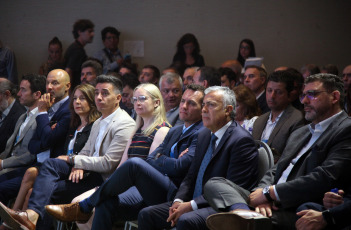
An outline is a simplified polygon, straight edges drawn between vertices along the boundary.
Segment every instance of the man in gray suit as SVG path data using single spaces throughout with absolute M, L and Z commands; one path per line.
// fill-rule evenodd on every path
M 4 151 L 0 155 L 0 177 L 5 174 L 19 167 L 24 167 L 29 165 L 35 160 L 34 155 L 31 155 L 28 149 L 28 144 L 34 133 L 36 128 L 36 121 L 35 119 L 38 112 L 38 102 L 41 96 L 45 91 L 46 80 L 45 76 L 37 75 L 34 74 L 24 75 L 20 84 L 20 89 L 18 93 L 18 99 L 21 105 L 25 106 L 27 108 L 27 112 L 21 115 L 16 123 L 14 131 L 6 143 L 6 147 Z
M 24 212 L 16 212 L 8 208 L 0 202 L 0 214 L 2 219 L 9 225 L 16 229 L 22 227 L 35 230 L 38 219 L 38 229 L 50 229 L 50 222 L 46 219 L 45 205 L 55 202 L 66 203 L 70 202 L 73 198 L 82 193 L 102 184 L 115 170 L 121 159 L 125 148 L 128 141 L 131 137 L 135 127 L 135 121 L 123 110 L 118 106 L 121 99 L 122 86 L 122 82 L 118 79 L 112 76 L 100 75 L 97 79 L 97 84 L 95 90 L 95 101 L 97 108 L 102 114 L 101 118 L 95 121 L 88 140 L 82 150 L 76 155 L 61 155 L 54 159 L 50 158 L 43 163 L 38 176 L 33 187 L 33 190 L 28 205 L 28 209 Z
M 222 211 L 239 211 L 236 209 L 249 209 L 248 206 L 255 208 L 255 212 L 245 210 L 241 213 L 268 216 L 272 222 L 274 227 L 280 229 L 295 229 L 296 213 L 296 208 L 300 205 L 307 202 L 314 202 L 322 204 L 324 193 L 334 188 L 347 188 L 350 183 L 349 176 L 351 172 L 350 164 L 351 160 L 351 120 L 343 110 L 344 90 L 341 78 L 331 74 L 316 74 L 306 78 L 303 93 L 300 99 L 304 106 L 306 120 L 312 123 L 296 130 L 290 136 L 281 158 L 275 166 L 266 173 L 256 188 L 252 193 L 222 178 L 217 178 L 205 185 L 205 195 L 212 207 Z M 233 223 L 244 222 L 244 229 L 248 229 L 248 224 L 254 221 L 262 221 L 265 217 L 258 219 L 245 218 L 231 212 L 210 217 L 206 222 L 211 229 L 225 229 L 229 226 L 237 226 Z
M 178 74 L 169 72 L 161 76 L 159 86 L 164 102 L 166 111 L 166 115 L 168 122 L 173 126 L 180 125 L 184 124 L 182 123 L 184 122 L 179 119 L 179 107 L 180 101 L 182 97 L 182 91 L 183 85 L 181 77 Z
M 294 83 L 293 78 L 289 72 L 285 71 L 278 71 L 273 73 L 269 76 L 266 91 L 266 99 L 268 107 L 271 111 L 260 116 L 254 123 L 252 134 L 254 139 L 266 142 L 272 149 L 274 156 L 274 162 L 277 162 L 285 148 L 286 142 L 292 132 L 303 125 L 304 121 L 302 113 L 291 105 L 291 92 L 294 88 Z

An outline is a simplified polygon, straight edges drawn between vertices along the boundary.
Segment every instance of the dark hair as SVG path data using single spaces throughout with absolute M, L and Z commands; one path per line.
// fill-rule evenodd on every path
M 88 29 L 93 29 L 94 27 L 94 25 L 90 20 L 86 19 L 81 19 L 77 21 L 76 21 L 73 26 L 73 30 L 72 32 L 75 39 L 77 39 L 79 36 L 79 31 L 82 32 L 86 31 Z
M 344 84 L 342 78 L 336 75 L 325 73 L 318 73 L 320 74 L 311 75 L 305 79 L 305 84 L 307 84 L 313 82 L 318 81 L 323 83 L 323 87 L 330 93 L 336 90 L 339 91 L 340 95 L 340 99 L 339 102 L 340 108 L 343 108 L 344 106 L 344 100 L 345 96 L 344 89 Z
M 185 63 L 185 56 L 184 45 L 189 43 L 193 43 L 194 47 L 194 49 L 192 55 L 194 57 L 198 56 L 200 52 L 200 47 L 197 39 L 193 34 L 189 33 L 187 33 L 182 36 L 177 43 L 177 51 L 175 55 L 176 56 L 180 56 Z
M 293 77 L 291 73 L 287 71 L 276 71 L 272 73 L 271 73 L 269 77 L 268 78 L 268 83 L 269 81 L 276 82 L 280 82 L 285 84 L 285 88 L 287 91 L 289 95 L 294 88 L 294 81 Z
M 60 40 L 55 36 L 51 41 L 50 41 L 48 46 L 50 47 L 50 45 L 58 45 L 62 51 L 62 44 Z
M 107 33 L 109 33 L 113 34 L 117 36 L 118 39 L 120 35 L 120 33 L 116 28 L 112 27 L 108 26 L 110 27 L 106 27 L 101 31 L 101 35 L 103 42 L 106 38 Z
M 204 90 L 205 92 L 205 87 L 204 87 L 200 85 L 195 84 L 191 84 L 186 86 L 186 91 L 187 89 L 191 90 L 195 92 L 197 91 L 201 92 L 203 96 L 202 97 L 200 103 L 202 104 L 204 97 L 205 93 Z
M 235 72 L 231 69 L 227 67 L 221 68 L 223 67 L 219 68 L 220 77 L 225 76 L 223 75 L 227 76 L 227 77 L 229 81 L 230 82 L 234 81 L 237 82 L 238 80 Z
M 113 85 L 113 87 L 117 94 L 121 94 L 122 93 L 123 85 L 122 81 L 118 78 L 114 76 L 106 75 L 99 75 L 96 80 L 97 84 L 102 83 L 109 83 Z
M 235 94 L 237 102 L 241 103 L 245 106 L 244 115 L 246 119 L 246 116 L 249 120 L 250 119 L 255 116 L 259 116 L 261 113 L 261 111 L 258 105 L 255 94 L 246 86 L 242 84 L 237 86 L 233 88 L 233 90 Z
M 299 92 L 301 92 L 304 82 L 304 79 L 301 73 L 297 70 L 293 68 L 289 67 L 286 71 L 290 73 L 290 77 L 291 75 L 295 83 L 297 83 L 298 91 Z
M 221 85 L 220 78 L 221 77 L 219 71 L 213 67 L 203 66 L 204 67 L 200 67 L 198 71 L 201 71 L 201 74 L 199 79 L 202 83 L 205 79 L 208 82 L 209 86 L 219 86 Z
M 102 69 L 102 65 L 98 62 L 94 60 L 88 60 L 86 61 L 82 64 L 81 69 L 88 67 L 90 67 L 94 69 L 96 76 L 97 76 L 101 75 L 103 70 Z
M 1 82 L 0 80 L 0 93 L 4 93 L 5 91 L 9 91 L 12 97 L 16 98 L 17 92 L 17 86 L 10 81 L 6 78 L 0 77 L 3 78 Z
M 122 76 L 123 87 L 128 86 L 132 89 L 134 90 L 140 83 L 137 76 L 135 74 L 131 73 L 126 73 L 126 74 Z
M 135 64 L 132 64 L 128 62 L 123 62 L 120 66 L 120 68 L 118 69 L 125 68 L 131 71 L 133 74 L 138 75 L 137 69 Z
M 158 68 L 156 66 L 152 65 L 147 65 L 143 67 L 143 69 L 147 69 L 145 68 L 152 69 L 153 71 L 153 78 L 159 80 L 160 78 L 160 72 Z
M 259 71 L 260 77 L 265 77 L 263 78 L 267 79 L 267 73 L 265 69 L 261 67 L 253 65 L 250 65 L 246 67 L 245 70 L 252 68 L 253 68 Z
M 326 73 L 328 73 L 333 74 L 338 76 L 339 72 L 337 66 L 332 64 L 326 64 L 328 65 L 324 65 L 322 68 L 322 70 L 326 71 Z
M 253 41 L 251 39 L 245 38 L 247 39 L 244 39 L 240 42 L 239 47 L 237 59 L 243 67 L 245 63 L 245 59 L 241 56 L 240 52 L 240 48 L 243 42 L 247 43 L 250 47 L 250 52 L 249 57 L 256 57 L 255 48 Z
M 80 90 L 83 94 L 88 103 L 90 110 L 88 116 L 88 124 L 92 123 L 93 122 L 98 119 L 101 115 L 101 114 L 97 109 L 94 98 L 95 94 L 95 87 L 89 84 L 82 84 L 75 87 L 72 93 L 72 96 L 70 100 L 69 108 L 71 112 L 71 120 L 70 125 L 73 129 L 74 128 L 78 127 L 81 123 L 81 121 L 79 115 L 75 113 L 73 104 L 74 98 L 74 94 L 76 90 Z
M 27 74 L 22 77 L 22 81 L 25 80 L 27 80 L 30 84 L 30 88 L 32 93 L 34 93 L 38 91 L 40 91 L 41 95 L 45 94 L 46 92 L 46 78 L 44 75 L 32 74 Z

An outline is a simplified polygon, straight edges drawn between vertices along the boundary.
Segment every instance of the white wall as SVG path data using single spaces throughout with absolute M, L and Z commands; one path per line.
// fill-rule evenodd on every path
M 105 26 L 113 26 L 122 32 L 120 40 L 120 47 L 123 51 L 123 40 L 145 40 L 145 57 L 132 59 L 141 67 L 146 64 L 153 64 L 162 69 L 169 65 L 175 52 L 176 43 L 183 34 L 189 32 L 194 33 L 198 39 L 201 47 L 201 51 L 207 65 L 218 67 L 224 60 L 236 58 L 240 40 L 247 37 L 253 39 L 255 43 L 257 56 L 264 56 L 267 69 L 270 73 L 277 66 L 286 65 L 300 69 L 303 64 L 312 63 L 319 65 L 330 64 L 337 64 L 340 72 L 347 64 L 351 64 L 351 16 L 350 12 L 351 1 L 326 1 L 322 0 L 298 1 L 256 1 L 252 0 L 242 1 L 233 0 L 213 1 L 196 0 L 192 1 L 182 0 L 173 1 L 167 0 L 102 0 L 98 1 L 68 0 L 55 1 L 43 0 L 0 0 L 0 39 L 14 50 L 16 54 L 19 74 L 37 72 L 40 65 L 47 57 L 47 44 L 54 36 L 58 36 L 66 49 L 73 40 L 72 32 L 72 25 L 78 19 L 84 18 L 91 19 L 95 25 L 95 38 L 92 44 L 86 46 L 87 54 L 92 55 L 102 47 L 100 32 Z

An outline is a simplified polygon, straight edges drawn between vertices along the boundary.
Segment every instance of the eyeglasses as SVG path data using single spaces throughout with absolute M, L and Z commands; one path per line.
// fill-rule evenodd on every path
M 341 75 L 343 76 L 341 77 L 349 77 L 347 78 L 351 77 L 351 73 L 345 73 Z
M 323 92 L 328 92 L 326 91 L 311 90 L 307 91 L 308 92 L 302 94 L 300 97 L 300 100 L 301 104 L 303 100 L 306 96 L 309 100 L 314 100 L 319 94 Z
M 248 46 L 240 46 L 240 50 L 241 49 L 249 50 L 251 48 Z
M 131 103 L 133 103 L 133 104 L 137 102 L 138 100 L 140 103 L 144 103 L 148 98 L 147 96 L 142 95 L 140 96 L 131 98 Z

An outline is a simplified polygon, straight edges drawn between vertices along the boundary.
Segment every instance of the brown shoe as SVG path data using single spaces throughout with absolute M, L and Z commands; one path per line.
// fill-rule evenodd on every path
M 71 222 L 76 221 L 82 223 L 84 223 L 88 221 L 92 214 L 93 213 L 83 213 L 80 208 L 78 201 L 77 203 L 68 204 L 64 205 L 46 205 L 45 208 L 47 212 L 55 218 L 63 222 Z
M 270 230 L 272 227 L 271 220 L 263 215 L 259 213 L 253 211 L 241 209 L 238 209 L 231 212 L 221 213 L 211 215 L 207 218 L 206 223 L 208 227 L 212 230 L 243 230 L 241 229 L 250 230 Z
M 28 215 L 27 212 L 15 211 L 6 207 L 3 203 L 0 202 L 0 215 L 3 221 L 6 222 L 7 225 L 13 229 L 18 230 L 16 229 L 35 230 L 36 226 L 28 219 Z

